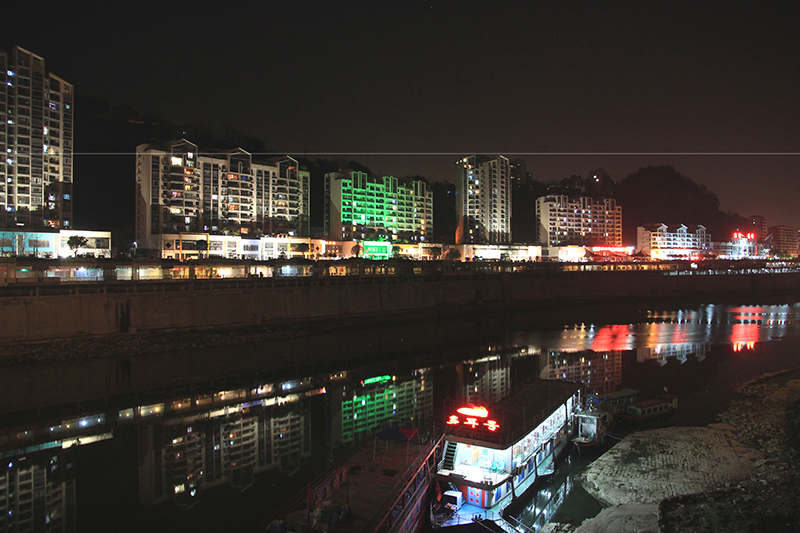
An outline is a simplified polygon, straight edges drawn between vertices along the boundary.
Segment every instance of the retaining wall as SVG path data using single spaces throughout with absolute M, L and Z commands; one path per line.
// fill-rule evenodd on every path
M 564 300 L 574 301 L 621 300 L 634 298 L 665 299 L 726 295 L 772 296 L 800 292 L 800 273 L 773 274 L 689 275 L 672 276 L 654 272 L 571 272 L 534 276 L 500 276 L 488 279 L 449 281 L 417 281 L 289 288 L 260 288 L 229 290 L 192 290 L 189 281 L 185 291 L 157 293 L 74 294 L 51 296 L 0 298 L 0 342 L 45 340 L 91 334 L 96 335 L 164 329 L 259 324 L 282 320 L 300 320 L 454 308 L 480 304 L 509 303 L 541 306 Z

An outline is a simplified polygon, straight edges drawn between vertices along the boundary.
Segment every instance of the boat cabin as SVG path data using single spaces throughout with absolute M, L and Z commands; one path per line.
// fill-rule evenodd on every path
M 677 407 L 677 396 L 669 394 L 663 394 L 654 398 L 648 399 L 633 403 L 627 406 L 627 415 L 632 418 L 641 419 L 650 418 L 674 411 Z

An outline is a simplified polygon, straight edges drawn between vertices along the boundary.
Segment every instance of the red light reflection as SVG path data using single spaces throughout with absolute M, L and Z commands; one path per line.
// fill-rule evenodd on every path
M 591 350 L 598 352 L 622 351 L 631 349 L 631 343 L 629 335 L 630 331 L 630 325 L 613 325 L 601 328 L 597 333 L 592 341 Z

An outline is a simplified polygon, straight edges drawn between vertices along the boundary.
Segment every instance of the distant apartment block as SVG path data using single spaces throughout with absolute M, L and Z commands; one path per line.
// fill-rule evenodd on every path
M 507 244 L 511 242 L 511 216 L 512 212 L 511 197 L 511 177 L 509 161 L 505 156 L 490 157 L 474 155 L 457 161 L 456 184 L 456 213 L 457 219 L 456 244 Z
M 781 254 L 797 257 L 798 253 L 798 229 L 792 226 L 778 225 L 770 227 L 768 231 L 772 238 L 772 255 Z
M 342 241 L 355 240 L 383 240 L 405 242 L 420 242 L 428 240 L 433 230 L 433 194 L 425 182 L 420 180 L 404 183 L 392 176 L 369 177 L 364 172 L 349 170 L 342 173 L 330 173 L 325 175 L 325 195 L 324 210 L 325 232 L 329 239 Z
M 258 236 L 263 235 L 307 236 L 309 232 L 309 172 L 300 169 L 296 160 L 288 156 L 255 161 L 251 154 L 241 149 L 224 152 L 199 152 L 198 146 L 182 138 L 163 145 L 143 144 L 137 147 L 136 162 L 136 246 L 143 248 L 157 248 L 158 236 L 167 233 L 220 233 Z
M 46 71 L 44 58 L 16 46 L 10 54 L 0 51 L 0 65 L 3 81 L 0 91 L 0 109 L 4 117 L 0 125 L 0 149 L 4 155 L 5 164 L 0 165 L 0 227 L 26 229 L 43 227 L 71 229 L 73 224 L 72 184 L 73 178 L 72 156 L 73 152 L 73 86 L 62 79 Z
M 565 195 L 550 195 L 538 198 L 536 202 L 537 235 L 540 243 L 549 246 L 575 245 L 590 246 L 622 246 L 622 208 L 612 199 L 602 199 L 598 200 L 588 197 L 572 199 Z
M 648 224 L 637 228 L 637 249 L 652 259 L 689 259 L 708 255 L 711 250 L 711 239 L 705 227 L 701 225 L 696 226 L 656 224 Z

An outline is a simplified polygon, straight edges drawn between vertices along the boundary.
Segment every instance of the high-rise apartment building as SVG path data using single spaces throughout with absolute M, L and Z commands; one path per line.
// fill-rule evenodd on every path
M 46 71 L 44 58 L 16 46 L 10 54 L 0 51 L 0 65 L 4 82 L 0 88 L 0 110 L 4 118 L 0 124 L 0 145 L 5 161 L 0 167 L 0 228 L 34 228 L 45 227 L 71 229 L 73 224 L 72 192 L 73 110 L 73 86 L 62 79 Z
M 504 155 L 491 158 L 484 156 L 473 155 L 457 161 L 456 186 L 456 213 L 457 219 L 456 244 L 505 244 L 511 242 L 511 183 L 509 161 Z
M 766 217 L 759 215 L 753 215 L 748 218 L 749 226 L 749 230 L 744 233 L 754 232 L 757 242 L 762 243 L 765 241 L 768 235 L 768 226 Z
M 792 226 L 779 225 L 769 227 L 768 231 L 772 238 L 772 255 L 776 254 L 797 257 L 798 253 L 800 239 L 798 237 L 798 229 Z
M 369 178 L 365 172 L 350 170 L 346 172 L 326 174 L 324 211 L 325 231 L 330 240 L 386 240 L 410 242 L 428 241 L 433 230 L 433 194 L 425 182 L 420 180 L 404 183 L 391 176 Z
M 166 146 L 143 144 L 137 147 L 136 180 L 136 239 L 139 247 L 157 248 L 156 242 L 161 234 L 188 233 L 229 233 L 274 236 L 278 235 L 309 236 L 309 172 L 300 169 L 296 160 L 287 156 L 256 162 L 251 154 L 241 149 L 216 153 L 199 153 L 197 145 L 183 139 L 169 142 Z
M 602 199 L 598 200 L 588 197 L 572 199 L 565 195 L 551 195 L 537 198 L 536 204 L 537 236 L 539 242 L 548 246 L 571 245 L 622 247 L 622 210 L 613 199 Z

